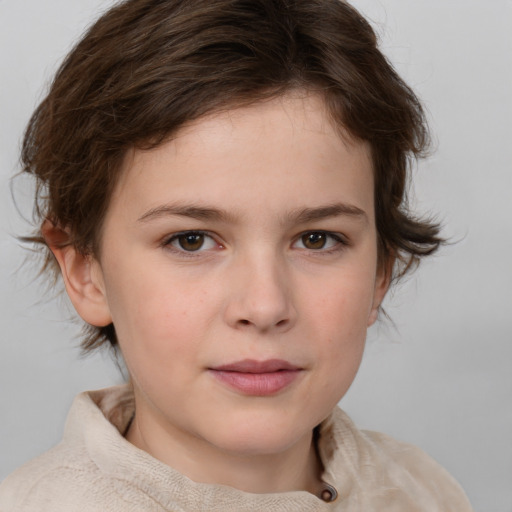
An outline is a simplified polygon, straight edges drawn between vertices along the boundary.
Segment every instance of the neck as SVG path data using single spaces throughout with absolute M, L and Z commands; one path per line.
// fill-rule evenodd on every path
M 319 496 L 322 488 L 320 476 L 322 467 L 313 440 L 313 432 L 309 433 L 288 449 L 282 452 L 269 454 L 241 454 L 222 450 L 201 439 L 182 432 L 172 432 L 154 425 L 146 425 L 137 413 L 126 435 L 128 441 L 196 482 L 211 484 L 226 485 L 249 493 L 276 493 L 303 490 Z

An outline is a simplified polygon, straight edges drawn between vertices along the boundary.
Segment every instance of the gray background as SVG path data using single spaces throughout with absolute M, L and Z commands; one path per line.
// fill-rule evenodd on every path
M 435 155 L 418 167 L 411 196 L 420 211 L 439 212 L 446 226 L 444 234 L 459 242 L 446 248 L 388 296 L 386 307 L 396 326 L 384 321 L 371 331 L 365 359 L 357 379 L 342 404 L 360 426 L 383 431 L 421 446 L 439 461 L 461 482 L 478 512 L 512 512 L 512 209 L 512 0 L 358 0 L 353 3 L 369 16 L 381 37 L 384 51 L 423 99 L 428 109 L 437 149 Z M 76 326 L 67 320 L 73 316 L 64 299 L 49 302 L 48 293 L 33 281 L 35 269 L 22 263 L 26 255 L 12 235 L 28 232 L 12 202 L 9 178 L 17 171 L 17 152 L 23 127 L 58 63 L 85 26 L 111 2 L 98 0 L 0 0 L 0 319 L 2 330 L 0 353 L 0 480 L 17 466 L 56 443 L 61 436 L 64 419 L 73 396 L 81 390 L 106 386 L 122 380 L 116 367 L 105 353 L 81 360 L 77 349 Z M 30 197 L 26 184 L 20 180 L 13 186 L 23 214 L 30 215 Z

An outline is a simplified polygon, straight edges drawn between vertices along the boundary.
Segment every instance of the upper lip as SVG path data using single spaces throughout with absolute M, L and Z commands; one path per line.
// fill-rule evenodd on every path
M 247 359 L 211 368 L 212 370 L 219 371 L 247 373 L 269 373 L 286 370 L 289 371 L 296 371 L 301 369 L 301 368 L 287 361 L 278 359 L 272 359 L 261 361 Z

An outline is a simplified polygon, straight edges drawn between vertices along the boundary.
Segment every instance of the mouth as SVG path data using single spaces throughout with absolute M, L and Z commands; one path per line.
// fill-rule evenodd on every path
M 232 389 L 245 395 L 258 396 L 268 396 L 276 394 L 288 387 L 301 375 L 303 369 L 286 361 L 277 359 L 263 361 L 245 360 L 236 362 L 207 369 L 213 376 L 222 383 Z

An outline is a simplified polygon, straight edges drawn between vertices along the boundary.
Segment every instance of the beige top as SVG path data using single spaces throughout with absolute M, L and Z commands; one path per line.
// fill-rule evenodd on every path
M 271 494 L 251 494 L 225 486 L 196 483 L 131 444 L 122 436 L 134 411 L 133 396 L 126 386 L 80 394 L 75 400 L 67 421 L 63 441 L 51 450 L 17 470 L 0 485 L 0 512 L 173 512 L 206 511 L 231 512 L 259 511 L 270 512 L 348 511 L 381 512 L 468 512 L 472 509 L 462 490 L 448 473 L 418 448 L 398 442 L 380 433 L 359 431 L 342 411 L 336 408 L 328 419 L 320 425 L 319 452 L 325 468 L 323 480 L 337 490 L 338 496 L 334 501 L 326 502 L 305 491 Z

